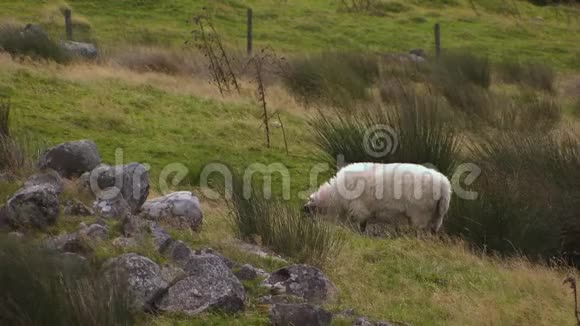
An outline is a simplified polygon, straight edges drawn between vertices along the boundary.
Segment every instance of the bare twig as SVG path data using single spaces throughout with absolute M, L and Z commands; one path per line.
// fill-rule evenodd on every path
M 577 326 L 580 326 L 580 318 L 578 310 L 577 288 L 576 283 L 576 278 L 572 275 L 571 274 L 564 280 L 563 284 L 565 284 L 569 283 L 574 295 L 575 311 L 574 310 L 576 320 L 577 322 Z
M 289 151 L 287 139 L 286 135 L 285 128 L 280 115 L 278 111 L 277 114 L 278 120 L 279 122 L 282 130 L 283 136 L 283 138 L 285 146 L 286 154 L 289 155 Z
M 203 14 L 194 16 L 193 22 L 198 28 L 192 32 L 196 47 L 209 59 L 209 69 L 213 80 L 222 95 L 226 92 L 230 91 L 233 86 L 239 94 L 240 87 L 235 73 L 233 67 L 231 58 L 227 54 L 220 37 L 209 16 Z

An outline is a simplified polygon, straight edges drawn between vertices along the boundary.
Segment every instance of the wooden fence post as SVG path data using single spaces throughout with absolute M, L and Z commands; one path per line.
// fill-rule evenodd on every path
M 70 9 L 68 8 L 67 7 L 64 11 L 65 25 L 66 32 L 66 36 L 67 40 L 72 40 L 73 38 L 72 33 L 72 18 L 71 20 L 72 13 Z
M 253 39 L 253 12 L 251 8 L 248 8 L 247 11 L 247 55 L 250 56 L 252 55 Z
M 441 24 L 437 23 L 434 25 L 435 43 L 435 47 L 436 57 L 439 57 L 441 53 L 441 36 L 440 25 Z

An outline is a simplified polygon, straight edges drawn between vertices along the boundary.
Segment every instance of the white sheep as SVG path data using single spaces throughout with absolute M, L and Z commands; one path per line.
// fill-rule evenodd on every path
M 450 183 L 446 176 L 436 171 L 420 165 L 401 163 L 388 164 L 368 163 L 354 163 L 343 168 L 331 180 L 324 184 L 314 193 L 310 197 L 308 202 L 304 207 L 306 211 L 327 217 L 336 218 L 340 221 L 357 223 L 364 233 L 367 223 L 383 223 L 399 227 L 405 225 L 435 233 L 441 227 L 444 217 L 448 210 L 452 191 Z

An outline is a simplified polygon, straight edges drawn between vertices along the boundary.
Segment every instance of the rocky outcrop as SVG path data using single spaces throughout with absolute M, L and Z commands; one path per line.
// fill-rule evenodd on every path
M 294 325 L 307 326 L 326 326 L 331 324 L 332 318 L 332 314 L 324 309 L 308 304 L 276 304 L 272 306 L 269 316 L 271 324 L 275 326 L 290 326 Z
M 148 258 L 133 253 L 129 253 L 111 259 L 106 262 L 103 267 L 105 276 L 120 284 L 126 286 L 132 297 L 135 306 L 146 310 L 151 309 L 151 304 L 154 299 L 167 288 L 168 284 L 163 277 L 160 266 Z
M 55 224 L 59 215 L 59 203 L 57 195 L 52 188 L 45 185 L 40 185 L 22 188 L 11 197 L 6 204 L 4 213 L 7 221 L 12 227 L 34 227 L 40 229 L 44 229 L 47 227 Z
M 181 192 L 177 192 L 161 197 L 150 200 L 144 203 L 141 209 L 141 216 L 147 219 L 158 221 L 163 220 L 170 224 L 178 227 L 187 226 L 193 230 L 197 230 L 202 226 L 203 215 L 198 198 L 188 191 L 183 191 Z
M 25 181 L 24 186 L 26 188 L 36 186 L 40 186 L 52 190 L 55 194 L 60 195 L 64 190 L 64 184 L 62 179 L 60 175 L 56 171 L 49 169 L 31 176 Z
M 271 274 L 262 284 L 271 289 L 272 294 L 290 294 L 304 299 L 308 302 L 315 303 L 324 303 L 334 299 L 338 292 L 336 286 L 318 269 L 312 266 L 306 265 L 294 265 L 277 270 Z
M 96 144 L 90 140 L 82 140 L 63 143 L 49 149 L 41 156 L 39 164 L 41 169 L 45 169 L 49 168 L 55 170 L 62 176 L 66 178 L 78 177 L 85 172 L 90 171 L 100 164 L 101 160 Z
M 208 311 L 218 311 L 231 313 L 240 311 L 244 309 L 245 292 L 242 285 L 229 268 L 218 256 L 212 255 L 192 255 L 187 262 L 183 265 L 183 269 L 188 276 L 178 281 L 168 289 L 166 293 L 160 298 L 156 304 L 156 308 L 165 312 L 175 312 L 184 313 L 188 315 L 196 315 Z

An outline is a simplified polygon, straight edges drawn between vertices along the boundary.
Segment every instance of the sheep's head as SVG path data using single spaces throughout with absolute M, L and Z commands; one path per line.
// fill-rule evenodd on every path
M 319 190 L 310 195 L 307 203 L 303 207 L 304 212 L 312 215 L 321 214 L 325 214 L 328 207 L 331 187 L 328 183 L 320 187 Z

